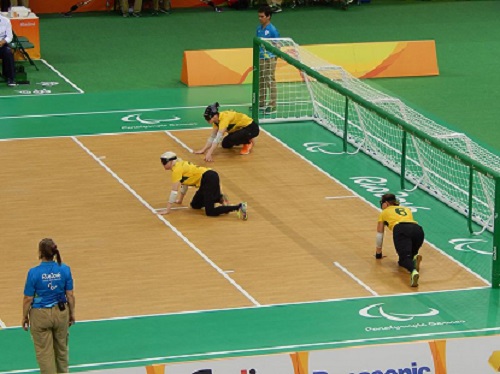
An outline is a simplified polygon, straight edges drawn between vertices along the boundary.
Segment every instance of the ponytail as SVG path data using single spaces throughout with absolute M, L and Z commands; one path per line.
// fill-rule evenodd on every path
M 56 257 L 56 258 L 58 265 L 61 265 L 62 261 L 61 254 L 60 256 L 60 251 L 58 249 L 56 244 L 54 248 L 53 247 L 53 252 Z
M 50 261 L 53 261 L 55 255 L 58 264 L 61 265 L 62 261 L 62 259 L 59 251 L 56 244 L 55 243 L 51 238 L 45 238 L 40 241 L 39 246 L 39 252 L 40 258 L 43 258 Z

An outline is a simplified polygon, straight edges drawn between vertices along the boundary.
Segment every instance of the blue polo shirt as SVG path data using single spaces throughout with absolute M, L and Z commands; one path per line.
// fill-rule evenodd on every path
M 60 301 L 67 302 L 65 292 L 73 290 L 73 280 L 70 268 L 63 263 L 59 266 L 56 261 L 47 262 L 43 261 L 37 266 L 29 270 L 24 290 L 24 295 L 34 297 L 32 308 L 49 308 L 55 305 Z
M 257 28 L 256 36 L 260 38 L 279 38 L 280 36 L 279 32 L 278 31 L 275 26 L 271 23 L 269 23 L 266 27 L 262 28 L 261 24 Z M 275 57 L 275 56 L 272 52 L 267 51 L 262 47 L 260 47 L 260 58 L 263 59 L 267 59 Z

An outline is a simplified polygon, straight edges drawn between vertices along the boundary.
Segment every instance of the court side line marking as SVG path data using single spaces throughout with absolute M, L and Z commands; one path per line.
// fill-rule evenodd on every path
M 349 191 L 370 206 L 371 206 L 379 212 L 380 208 L 375 205 L 371 202 L 367 200 L 362 196 L 358 194 L 353 190 L 328 173 L 299 153 L 294 149 L 276 137 L 266 130 L 261 127 L 260 131 L 266 133 L 270 137 L 294 154 L 328 177 L 344 188 Z M 483 282 L 487 285 L 491 286 L 491 283 L 478 274 L 474 272 L 463 264 L 448 254 L 426 239 L 425 242 L 432 248 L 440 253 L 451 261 Z
M 110 174 L 128 191 L 142 203 L 142 204 L 168 227 L 182 240 L 220 274 L 252 303 L 256 306 L 262 305 L 255 299 L 233 279 L 229 276 L 218 266 L 202 251 L 198 248 L 171 223 L 161 215 L 157 214 L 154 208 L 148 203 L 134 190 L 126 183 L 100 159 L 87 148 L 84 144 L 79 141 L 76 137 L 72 136 L 71 139 L 76 143 L 91 157 Z
M 7 119 L 39 118 L 52 117 L 80 115 L 110 114 L 115 113 L 145 112 L 160 111 L 182 110 L 197 109 L 202 109 L 207 106 L 186 106 L 184 107 L 180 106 L 178 107 L 167 107 L 157 108 L 129 109 L 125 109 L 106 111 L 79 112 L 57 113 L 39 114 L 25 115 L 0 117 L 0 120 Z M 225 105 L 225 107 L 240 107 L 246 104 L 231 104 L 229 105 Z
M 334 265 L 340 269 L 350 277 L 361 286 L 374 296 L 378 296 L 380 295 L 373 290 L 367 285 L 358 278 L 339 263 L 338 262 L 334 262 Z
M 133 319 L 134 320 L 145 318 L 165 317 L 172 316 L 197 314 L 210 313 L 220 311 L 231 311 L 255 309 L 255 305 L 248 307 L 219 308 L 215 309 L 192 310 L 175 312 L 125 316 L 86 320 L 78 320 L 78 324 L 87 323 L 129 320 Z M 365 300 L 369 301 L 373 299 L 380 300 L 380 297 L 385 297 L 389 298 L 410 296 L 416 294 L 413 292 L 407 292 L 383 296 L 343 297 L 345 298 L 315 300 L 302 302 L 294 302 L 258 305 L 258 308 L 271 308 L 287 306 L 304 305 L 330 303 L 336 303 L 353 300 Z M 456 289 L 433 291 L 427 291 L 419 292 L 419 295 L 430 295 L 443 293 L 475 291 L 475 290 L 492 289 L 488 286 L 478 287 L 480 286 Z M 14 326 L 6 327 L 6 329 L 18 329 L 22 327 L 20 326 Z
M 164 131 L 166 135 L 167 135 L 171 138 L 177 143 L 185 149 L 187 150 L 191 153 L 195 152 L 188 146 L 183 142 L 175 136 L 170 133 L 170 131 Z
M 276 346 L 272 347 L 256 348 L 222 351 L 209 352 L 205 353 L 184 355 L 168 356 L 119 361 L 95 363 L 88 364 L 70 365 L 69 369 L 98 367 L 102 367 L 122 364 L 120 365 L 135 363 L 143 363 L 172 360 L 185 359 L 189 358 L 193 360 L 210 359 L 214 356 L 228 356 L 232 357 L 236 354 L 249 353 L 261 353 L 265 354 L 270 351 L 283 351 L 302 350 L 305 348 L 310 348 L 328 346 L 337 346 L 343 344 L 348 344 L 396 340 L 421 338 L 426 341 L 430 337 L 448 335 L 454 335 L 468 333 L 473 333 L 492 332 L 499 331 L 500 327 L 469 330 L 419 334 L 412 334 L 401 336 L 343 340 L 344 341 L 335 341 Z M 5 372 L 7 371 L 0 372 L 0 374 L 19 373 L 27 373 L 36 372 L 40 369 L 25 369 Z M 182 362 L 171 362 L 171 365 L 179 364 Z M 417 340 L 410 343 L 418 343 L 421 341 Z M 166 362 L 168 369 L 168 362 Z M 115 368 L 117 371 L 119 368 Z
M 179 210 L 186 209 L 189 207 L 185 206 L 179 206 L 177 207 L 171 207 L 171 210 Z M 161 207 L 163 208 L 156 208 L 154 209 L 156 213 L 157 212 L 161 211 L 167 208 L 165 207 Z
M 46 60 L 42 59 L 41 58 L 42 63 L 43 63 L 51 70 L 55 73 L 65 81 L 76 90 L 83 95 L 84 91 L 71 81 L 54 67 L 47 62 Z
M 341 199 L 354 198 L 358 198 L 358 196 L 328 196 L 324 198 L 328 200 Z

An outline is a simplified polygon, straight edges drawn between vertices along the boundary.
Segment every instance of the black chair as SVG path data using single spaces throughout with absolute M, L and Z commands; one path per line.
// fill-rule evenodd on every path
M 13 39 L 11 43 L 9 45 L 13 51 L 14 55 L 18 52 L 21 54 L 26 61 L 29 61 L 30 65 L 34 66 L 38 72 L 38 70 L 39 70 L 35 63 L 31 58 L 26 50 L 26 49 L 30 49 L 35 47 L 34 46 L 27 38 L 22 36 L 17 36 L 13 31 Z

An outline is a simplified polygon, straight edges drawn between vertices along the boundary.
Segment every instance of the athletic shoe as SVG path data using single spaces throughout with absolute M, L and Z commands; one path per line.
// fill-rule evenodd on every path
M 125 18 L 128 18 L 129 17 L 129 13 L 124 13 L 121 15 Z
M 222 12 L 222 9 L 218 7 L 215 7 L 214 11 L 215 9 L 215 12 Z
M 241 155 L 248 155 L 253 147 L 253 143 L 251 140 L 249 144 L 244 144 L 243 147 L 240 152 Z
M 135 13 L 132 13 L 132 16 L 137 18 L 141 17 L 141 14 L 137 12 L 133 12 Z
M 164 14 L 170 14 L 170 10 L 160 9 L 159 8 L 158 12 Z
M 227 195 L 225 194 L 221 194 L 221 196 L 220 201 L 219 201 L 221 205 L 226 206 L 230 205 L 229 204 L 229 199 Z
M 14 80 L 10 79 L 7 80 L 7 84 L 9 87 L 13 87 L 17 86 L 16 82 Z
M 242 202 L 241 204 L 240 202 L 240 206 L 237 212 L 238 218 L 243 220 L 247 220 L 248 218 L 247 208 L 247 204 L 246 202 Z
M 274 5 L 271 9 L 272 13 L 277 13 L 282 12 L 282 8 L 280 6 L 276 5 Z
M 266 107 L 264 112 L 266 113 L 264 114 L 273 114 L 277 112 L 277 111 L 276 107 L 268 106 L 269 107 Z
M 413 270 L 411 274 L 410 283 L 411 287 L 417 287 L 418 285 L 419 277 L 419 273 L 416 269 L 414 270 Z
M 413 257 L 414 270 L 415 268 L 418 271 L 420 271 L 420 264 L 422 260 L 422 256 L 418 254 Z

